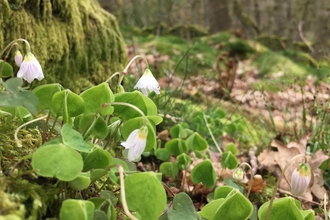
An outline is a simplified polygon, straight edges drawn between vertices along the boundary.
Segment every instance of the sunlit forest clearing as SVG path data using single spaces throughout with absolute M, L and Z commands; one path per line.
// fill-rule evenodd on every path
M 329 112 L 330 68 L 329 49 L 330 43 L 329 4 L 327 0 L 314 1 L 206 0 L 81 0 L 77 1 L 63 0 L 42 1 L 30 0 L 0 0 L 0 220 L 31 219 L 90 220 L 94 219 L 185 220 L 232 220 L 293 220 L 329 219 L 328 201 L 330 173 L 329 158 Z

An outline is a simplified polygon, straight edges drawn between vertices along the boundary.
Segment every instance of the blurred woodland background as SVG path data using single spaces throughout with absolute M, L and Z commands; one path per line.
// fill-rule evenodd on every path
M 316 58 L 321 58 L 329 54 L 330 26 L 330 0 L 269 0 L 99 0 L 101 6 L 116 16 L 121 27 L 130 26 L 141 28 L 144 32 L 156 33 L 160 35 L 168 33 L 178 35 L 187 39 L 202 35 L 212 34 L 220 31 L 229 30 L 234 30 L 237 34 L 249 39 L 254 39 L 265 44 L 272 49 L 294 49 L 295 45 L 300 45 L 307 52 L 311 53 Z

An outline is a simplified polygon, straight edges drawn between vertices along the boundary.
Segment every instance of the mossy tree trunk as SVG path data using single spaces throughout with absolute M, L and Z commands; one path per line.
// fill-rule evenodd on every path
M 124 42 L 119 30 L 115 17 L 101 8 L 97 0 L 0 0 L 0 50 L 7 44 L 14 39 L 19 38 L 24 38 L 30 41 L 32 52 L 40 62 L 43 68 L 45 76 L 44 82 L 61 82 L 64 86 L 75 90 L 79 90 L 90 85 L 99 83 L 108 78 L 111 73 L 122 70 L 124 65 L 127 61 L 127 57 Z

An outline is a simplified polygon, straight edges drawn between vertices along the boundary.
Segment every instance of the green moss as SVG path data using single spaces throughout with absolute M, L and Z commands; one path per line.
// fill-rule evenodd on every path
M 290 59 L 287 58 L 279 53 L 267 52 L 266 52 L 262 54 L 254 61 L 254 63 L 259 69 L 259 73 L 263 76 L 267 74 L 273 74 L 281 71 L 285 72 L 284 77 L 288 79 L 292 79 L 295 77 L 301 77 L 306 76 L 310 73 L 309 72 L 306 68 L 294 62 Z
M 287 43 L 287 39 L 286 39 L 283 37 L 274 36 L 270 35 L 261 35 L 257 37 L 256 37 L 255 41 L 256 41 L 264 45 L 268 48 L 275 51 L 283 50 L 284 49 L 284 45 Z
M 312 56 L 307 53 L 302 52 L 294 50 L 284 50 L 280 53 L 284 56 L 288 58 L 289 58 L 296 63 L 302 64 L 303 65 L 307 67 L 314 67 L 314 68 L 318 67 L 318 63 Z
M 168 34 L 183 37 L 187 39 L 192 39 L 192 38 L 204 36 L 208 34 L 208 32 L 207 30 L 195 25 L 189 25 L 177 24 L 166 31 L 166 34 Z
M 8 122 L 4 117 L 0 117 L 0 161 L 2 175 L 0 175 L 0 215 L 5 219 L 40 219 L 40 217 L 46 213 L 47 206 L 55 197 L 55 193 L 51 191 L 52 186 L 48 185 L 49 189 L 44 189 L 48 181 L 43 182 L 44 185 L 39 185 L 39 180 L 31 170 L 29 160 L 22 160 L 22 157 L 32 154 L 41 143 L 41 139 L 39 130 L 35 128 L 27 130 L 23 129 L 18 133 L 18 137 L 22 142 L 23 147 L 16 147 L 13 135 L 19 124 L 17 121 L 12 121 Z
M 111 73 L 122 70 L 124 65 L 127 61 L 127 57 L 124 42 L 116 21 L 115 17 L 102 9 L 96 0 L 59 0 L 49 1 L 31 0 L 24 3 L 16 8 L 9 4 L 7 0 L 0 0 L 0 29 L 3 30 L 0 34 L 0 49 L 5 47 L 12 40 L 18 38 L 25 38 L 30 42 L 32 51 L 40 62 L 44 70 L 45 80 L 41 83 L 52 82 L 60 82 L 66 87 L 70 88 L 76 91 L 84 87 L 89 86 L 89 83 L 77 78 L 86 78 L 90 82 L 95 83 L 99 83 L 108 78 Z
M 197 41 L 201 41 L 206 43 L 210 45 L 217 45 L 217 44 L 229 41 L 232 36 L 229 32 L 220 32 L 212 35 L 203 37 L 196 39 L 195 38 L 195 42 Z

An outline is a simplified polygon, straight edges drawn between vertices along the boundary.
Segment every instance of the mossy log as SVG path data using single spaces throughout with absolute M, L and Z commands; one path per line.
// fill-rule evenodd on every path
M 42 83 L 59 82 L 66 87 L 76 91 L 101 82 L 110 76 L 111 73 L 122 70 L 124 65 L 127 61 L 127 57 L 123 38 L 121 34 L 115 17 L 101 8 L 97 0 L 0 0 L 0 52 L 12 39 L 22 38 L 27 39 L 31 45 L 32 52 L 40 62 L 44 70 L 45 78 Z

